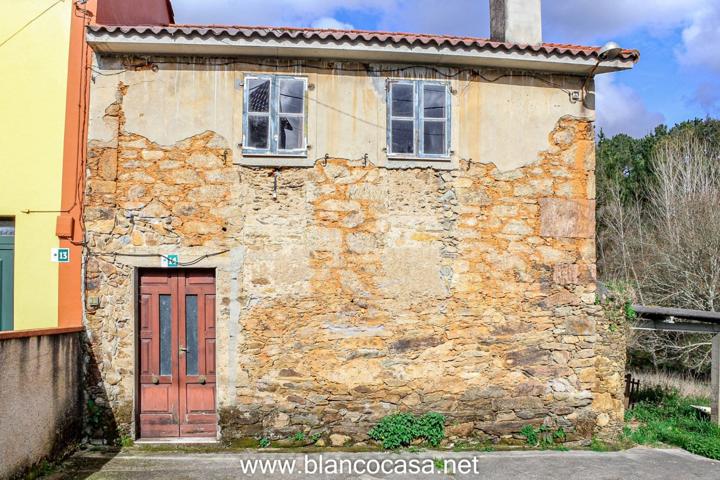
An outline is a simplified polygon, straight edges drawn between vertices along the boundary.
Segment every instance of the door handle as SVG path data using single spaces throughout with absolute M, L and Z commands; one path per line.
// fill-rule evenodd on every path
M 180 344 L 179 351 L 182 352 L 187 352 L 188 350 L 187 348 L 181 345 Z

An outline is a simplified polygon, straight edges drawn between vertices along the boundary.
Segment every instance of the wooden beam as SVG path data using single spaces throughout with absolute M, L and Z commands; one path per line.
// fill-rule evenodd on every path
M 632 305 L 639 318 L 632 322 L 632 330 L 649 330 L 691 333 L 715 334 L 712 341 L 711 362 L 711 422 L 720 426 L 720 312 L 704 311 L 658 307 L 649 307 L 641 305 Z
M 720 425 L 720 345 L 720 335 L 716 335 L 713 339 L 712 344 L 711 371 L 711 420 L 715 425 Z
M 636 304 L 631 306 L 640 318 L 674 317 L 680 319 L 702 321 L 720 324 L 720 312 L 695 310 L 675 308 L 658 307 L 639 305 Z
M 691 333 L 720 334 L 720 324 L 708 323 L 700 323 L 682 322 L 660 319 L 655 319 L 639 318 L 632 322 L 632 330 L 650 330 L 665 331 L 687 333 Z

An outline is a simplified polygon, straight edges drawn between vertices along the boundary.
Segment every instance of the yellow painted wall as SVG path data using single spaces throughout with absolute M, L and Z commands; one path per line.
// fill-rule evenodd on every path
M 58 265 L 50 261 L 51 249 L 60 243 L 55 235 L 56 213 L 24 214 L 23 210 L 60 210 L 63 152 L 63 143 L 70 26 L 73 0 L 1 0 L 0 7 L 0 63 L 2 70 L 0 77 L 0 216 L 14 217 L 16 224 L 15 253 L 14 330 L 57 326 Z

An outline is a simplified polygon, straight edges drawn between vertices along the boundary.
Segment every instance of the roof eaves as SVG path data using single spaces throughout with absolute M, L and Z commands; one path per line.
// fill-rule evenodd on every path
M 263 27 L 204 25 L 186 25 L 177 24 L 168 26 L 135 25 L 129 26 L 92 25 L 88 27 L 89 31 L 99 34 L 106 33 L 112 35 L 137 35 L 148 38 L 173 38 L 181 36 L 189 40 L 226 39 L 262 40 L 324 42 L 354 48 L 360 46 L 377 46 L 381 48 L 393 46 L 416 47 L 445 49 L 522 55 L 535 54 L 550 58 L 560 57 L 571 63 L 576 59 L 584 62 L 599 59 L 600 48 L 567 44 L 546 43 L 539 45 L 530 45 L 496 42 L 489 39 L 457 36 L 354 30 L 341 30 L 286 27 Z M 635 50 L 623 50 L 618 60 L 625 66 L 617 69 L 628 68 L 639 60 L 639 52 Z

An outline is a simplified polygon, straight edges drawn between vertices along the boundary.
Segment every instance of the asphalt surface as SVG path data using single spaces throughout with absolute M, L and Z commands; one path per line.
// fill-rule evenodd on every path
M 299 453 L 270 453 L 251 451 L 228 453 L 196 453 L 180 451 L 153 452 L 140 449 L 128 449 L 118 453 L 96 452 L 88 451 L 77 453 L 46 478 L 51 480 L 68 479 L 121 479 L 125 480 L 158 479 L 201 479 L 205 480 L 254 478 L 261 479 L 356 479 L 362 480 L 419 478 L 424 479 L 448 479 L 453 478 L 518 480 L 551 479 L 611 480 L 620 479 L 655 480 L 720 479 L 720 462 L 710 460 L 676 449 L 633 448 L 625 451 L 604 453 L 584 451 L 559 452 L 555 451 L 467 452 L 424 451 L 417 453 L 350 453 L 340 452 L 303 454 Z M 265 474 L 261 472 L 262 465 L 255 462 L 256 473 L 249 472 L 255 460 L 264 461 Z M 294 473 L 287 473 L 294 459 Z M 281 465 L 286 469 L 285 473 L 278 472 Z M 269 473 L 274 464 L 275 472 Z

